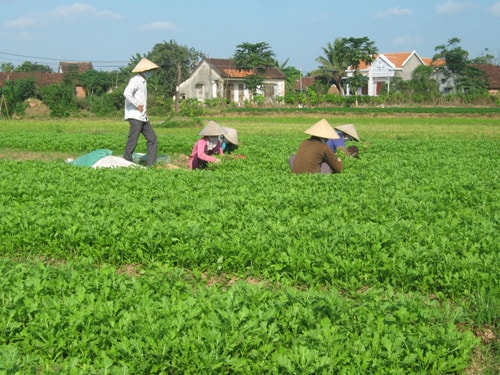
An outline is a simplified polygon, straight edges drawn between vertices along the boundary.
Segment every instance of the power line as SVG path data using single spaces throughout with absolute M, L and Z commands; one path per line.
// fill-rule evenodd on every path
M 60 61 L 69 62 L 80 62 L 83 60 L 66 59 L 56 58 L 42 57 L 16 54 L 5 52 L 0 51 L 0 55 L 4 55 L 18 57 L 35 59 L 42 60 Z M 128 61 L 118 60 L 93 60 L 93 62 L 98 63 L 123 64 L 128 64 Z
M 49 66 L 52 70 L 57 71 L 60 62 L 66 62 L 75 63 L 82 62 L 82 60 L 53 58 L 34 56 L 3 52 L 0 51 L 0 60 L 6 60 L 7 62 L 11 62 L 15 65 L 18 65 L 22 63 L 27 61 L 26 59 L 34 60 L 35 63 L 41 64 Z M 130 63 L 127 61 L 111 60 L 95 60 L 91 62 L 94 69 L 99 70 L 113 70 L 122 68 L 128 65 Z

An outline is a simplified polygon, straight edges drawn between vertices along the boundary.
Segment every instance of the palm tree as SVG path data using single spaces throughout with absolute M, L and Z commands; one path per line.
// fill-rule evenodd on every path
M 345 75 L 345 71 L 349 65 L 344 60 L 343 56 L 339 52 L 342 48 L 344 42 L 344 38 L 336 38 L 332 46 L 332 43 L 328 43 L 326 48 L 322 48 L 325 55 L 315 59 L 320 64 L 319 68 L 310 74 L 315 78 L 324 81 L 330 85 L 335 85 L 339 91 L 341 95 L 344 95 L 344 89 L 342 84 L 342 80 Z
M 323 49 L 327 57 L 319 57 L 315 60 L 322 64 L 317 72 L 318 77 L 323 77 L 327 79 L 338 88 L 339 92 L 343 95 L 344 91 L 342 86 L 342 82 L 346 71 L 349 67 L 354 71 L 354 75 L 349 79 L 353 84 L 358 85 L 367 77 L 362 77 L 359 71 L 359 67 L 362 61 L 368 65 L 372 63 L 377 53 L 377 49 L 374 43 L 368 37 L 356 38 L 336 38 L 333 45 L 329 42 L 327 47 Z

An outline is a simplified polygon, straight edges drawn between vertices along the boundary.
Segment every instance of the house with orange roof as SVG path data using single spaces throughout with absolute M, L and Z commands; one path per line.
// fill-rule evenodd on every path
M 374 96 L 378 95 L 384 86 L 387 86 L 389 91 L 391 82 L 396 76 L 404 80 L 411 80 L 413 72 L 419 65 L 430 65 L 433 59 L 424 58 L 420 57 L 416 51 L 411 52 L 389 53 L 380 54 L 375 56 L 375 59 L 369 66 L 362 61 L 359 67 L 359 72 L 368 78 L 368 85 L 360 90 L 359 94 Z M 348 77 L 352 77 L 354 72 L 350 67 L 346 72 Z M 349 87 L 345 94 L 350 95 Z
M 255 73 L 251 70 L 240 70 L 234 64 L 232 59 L 209 58 L 205 58 L 198 65 L 190 75 L 188 79 L 182 82 L 179 86 L 179 94 L 180 98 L 187 98 L 196 99 L 202 102 L 209 99 L 223 99 L 240 104 L 251 98 L 251 94 L 245 84 L 245 78 Z M 277 96 L 285 97 L 285 87 L 286 77 L 283 72 L 276 67 L 265 68 L 265 71 L 259 74 L 263 79 L 263 86 L 257 92 L 263 95 L 266 101 L 273 101 Z

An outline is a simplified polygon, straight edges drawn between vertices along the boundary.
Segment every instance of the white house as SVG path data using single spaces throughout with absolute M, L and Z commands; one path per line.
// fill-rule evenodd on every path
M 202 101 L 210 99 L 223 98 L 240 104 L 247 100 L 251 99 L 251 94 L 245 84 L 245 78 L 255 73 L 251 70 L 238 70 L 231 59 L 206 58 L 201 61 L 198 66 L 194 69 L 189 78 L 180 84 L 179 89 L 179 94 L 180 98 L 193 98 Z M 286 76 L 276 67 L 272 67 L 264 69 L 266 70 L 258 75 L 263 78 L 263 87 L 259 88 L 258 93 L 263 95 L 266 101 L 271 101 L 278 97 L 284 97 Z
M 362 62 L 359 67 L 359 72 L 363 75 L 368 77 L 368 85 L 360 90 L 359 94 L 374 96 L 378 95 L 383 87 L 387 85 L 390 92 L 390 81 L 395 77 L 399 77 L 404 80 L 411 80 L 413 72 L 419 65 L 431 65 L 431 59 L 420 57 L 415 50 L 411 52 L 391 53 L 387 53 L 376 55 L 375 60 L 369 65 Z M 348 77 L 353 77 L 354 71 L 349 68 L 346 72 Z M 349 87 L 346 93 L 349 96 Z

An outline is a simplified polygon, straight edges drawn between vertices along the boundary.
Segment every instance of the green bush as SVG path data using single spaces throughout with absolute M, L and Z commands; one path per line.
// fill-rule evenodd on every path
M 202 115 L 204 111 L 202 103 L 196 99 L 184 99 L 180 101 L 179 106 L 179 115 L 191 117 L 194 116 L 198 116 Z
M 117 109 L 115 103 L 114 97 L 108 94 L 109 95 L 95 96 L 87 97 L 86 102 L 88 105 L 88 110 L 92 113 L 99 117 L 115 117 L 119 112 L 123 112 L 123 103 L 121 108 Z
M 1 115 L 4 116 L 8 115 L 11 116 L 14 114 L 24 116 L 27 106 L 24 100 L 37 97 L 37 92 L 34 78 L 26 78 L 24 79 L 19 79 L 15 81 L 5 81 L 3 88 L 0 88 L 0 95 L 3 99 L 5 101 L 2 106 L 2 111 Z
M 75 98 L 73 84 L 53 84 L 43 88 L 41 94 L 42 101 L 49 107 L 51 116 L 56 117 L 68 117 L 78 111 L 78 107 Z

